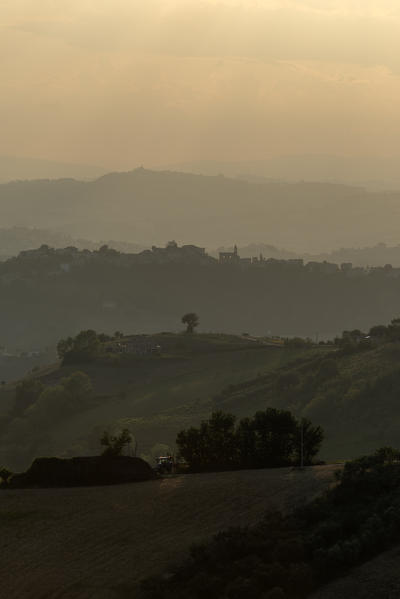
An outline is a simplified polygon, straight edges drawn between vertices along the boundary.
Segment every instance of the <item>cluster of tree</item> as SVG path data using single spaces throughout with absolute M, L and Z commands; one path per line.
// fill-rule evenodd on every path
M 333 340 L 325 342 L 321 341 L 319 345 L 334 345 L 342 350 L 342 353 L 356 353 L 360 351 L 368 350 L 373 348 L 380 344 L 400 341 L 400 318 L 393 318 L 389 325 L 375 325 L 365 332 L 357 328 L 350 330 L 344 330 L 341 336 L 337 336 Z
M 120 432 L 112 435 L 109 431 L 105 430 L 100 440 L 100 444 L 105 448 L 102 453 L 103 456 L 114 457 L 122 455 L 124 448 L 128 447 L 129 448 L 134 438 L 129 429 L 125 428 Z M 134 455 L 136 455 L 136 441 L 135 446 Z
M 63 362 L 63 364 L 67 364 L 84 362 L 88 362 L 98 358 L 102 350 L 102 344 L 113 339 L 119 339 L 124 336 L 120 331 L 116 331 L 113 337 L 103 333 L 98 334 L 96 331 L 90 329 L 83 330 L 74 337 L 68 337 L 59 341 L 57 345 L 57 352 L 59 357 Z
M 393 318 L 389 325 L 376 325 L 370 328 L 368 332 L 364 332 L 358 328 L 350 330 L 344 330 L 341 335 L 336 337 L 332 340 L 320 341 L 318 345 L 333 345 L 342 349 L 344 353 L 352 353 L 373 348 L 378 344 L 388 342 L 395 342 L 400 341 L 400 318 Z M 306 348 L 314 345 L 313 341 L 309 338 L 294 337 L 285 339 L 285 346 L 295 348 Z
M 368 335 L 376 340 L 394 342 L 400 341 L 400 318 L 396 318 L 391 320 L 390 324 L 386 326 L 384 325 L 376 325 L 372 327 L 369 331 Z
M 306 599 L 314 589 L 334 578 L 342 575 L 351 567 L 366 561 L 400 539 L 400 452 L 391 448 L 384 448 L 373 455 L 346 463 L 342 472 L 338 474 L 338 484 L 318 499 L 286 516 L 278 512 L 269 513 L 258 525 L 250 528 L 234 528 L 218 534 L 210 541 L 193 547 L 187 560 L 168 578 L 147 580 L 143 585 L 141 597 L 156 599 L 200 599 L 206 596 L 210 599 L 246 599 L 250 597 L 262 597 L 266 599 Z
M 62 422 L 66 422 L 72 417 L 93 407 L 93 387 L 91 379 L 85 372 L 76 371 L 50 384 L 46 379 L 30 376 L 23 379 L 16 385 L 14 398 L 10 398 L 10 404 L 7 411 L 0 418 L 0 434 L 1 438 L 0 457 L 0 462 L 15 470 L 19 470 L 23 468 L 38 455 L 50 455 L 60 450 L 60 444 L 54 432 Z M 5 478 L 0 473 L 0 478 Z
M 214 412 L 209 420 L 201 422 L 200 428 L 192 427 L 179 433 L 176 440 L 180 455 L 185 459 L 192 470 L 214 470 L 223 469 L 277 467 L 301 463 L 310 464 L 319 451 L 323 438 L 323 432 L 320 426 L 313 426 L 309 420 L 303 418 L 300 422 L 288 411 L 268 408 L 264 411 L 259 411 L 251 418 L 244 418 L 237 422 L 234 415 L 220 411 Z

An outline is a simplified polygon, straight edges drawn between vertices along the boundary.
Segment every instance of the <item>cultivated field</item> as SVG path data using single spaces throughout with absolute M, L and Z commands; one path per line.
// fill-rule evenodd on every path
M 141 483 L 104 487 L 56 489 L 10 490 L 0 492 L 0 595 L 9 599 L 117 599 L 121 597 L 135 597 L 135 586 L 140 579 L 156 573 L 167 572 L 169 567 L 185 555 L 190 545 L 230 526 L 246 525 L 257 522 L 268 508 L 289 509 L 316 495 L 333 483 L 336 466 L 322 466 L 299 471 L 280 469 L 185 475 Z

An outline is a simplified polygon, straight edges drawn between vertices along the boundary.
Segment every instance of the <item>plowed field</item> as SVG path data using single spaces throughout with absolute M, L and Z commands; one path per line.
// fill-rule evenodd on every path
M 183 557 L 190 545 L 228 527 L 255 523 L 269 507 L 289 509 L 316 495 L 333 482 L 335 466 L 307 468 L 301 472 L 288 469 L 261 470 L 185 475 L 134 484 L 102 487 L 59 489 L 9 490 L 0 492 L 0 596 L 9 599 L 117 599 L 123 590 L 132 589 L 131 599 L 135 597 L 134 587 L 141 578 L 157 573 L 168 571 L 169 566 Z

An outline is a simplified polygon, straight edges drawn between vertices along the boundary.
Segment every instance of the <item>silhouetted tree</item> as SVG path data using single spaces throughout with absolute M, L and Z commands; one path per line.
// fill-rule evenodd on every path
M 192 427 L 179 433 L 177 437 L 177 443 L 181 455 L 193 468 L 212 469 L 227 468 L 237 464 L 237 443 L 235 429 L 235 416 L 218 411 L 212 414 L 210 420 L 201 422 L 200 429 Z
M 297 428 L 297 424 L 295 419 L 289 411 L 279 410 L 272 408 L 267 408 L 267 410 L 257 412 L 253 419 L 253 428 L 255 432 L 255 450 L 254 461 L 256 466 L 263 467 L 283 466 L 289 464 L 294 450 L 294 442 Z
M 108 431 L 104 431 L 103 435 L 100 440 L 101 445 L 106 446 L 102 454 L 104 456 L 113 456 L 113 457 L 121 455 L 124 447 L 129 444 L 132 440 L 132 435 L 128 429 L 123 429 L 120 434 L 115 436 L 111 435 Z
M 267 410 L 257 412 L 253 418 L 244 418 L 235 427 L 235 416 L 218 411 L 213 413 L 210 419 L 202 422 L 199 428 L 192 427 L 179 433 L 176 441 L 180 454 L 194 470 L 210 470 L 235 467 L 244 468 L 271 467 L 281 466 L 298 463 L 300 452 L 301 426 L 303 427 L 303 447 L 304 463 L 310 464 L 320 448 L 323 438 L 323 430 L 318 426 L 313 426 L 310 421 L 304 419 L 300 424 L 289 411 L 268 408 Z
M 197 314 L 195 313 L 186 313 L 182 318 L 182 323 L 187 325 L 186 333 L 190 334 L 194 333 L 195 326 L 196 327 L 197 327 L 199 323 L 199 319 Z
M 237 452 L 238 450 L 240 464 L 245 468 L 253 468 L 255 463 L 256 443 L 256 433 L 254 428 L 252 418 L 242 418 L 239 423 L 236 431 L 237 443 Z
M 310 465 L 313 459 L 318 453 L 321 447 L 324 437 L 323 429 L 319 426 L 314 426 L 310 420 L 303 418 L 300 422 L 297 427 L 295 447 L 297 456 L 297 463 L 300 464 L 301 456 L 301 438 L 303 438 L 303 459 L 305 465 Z

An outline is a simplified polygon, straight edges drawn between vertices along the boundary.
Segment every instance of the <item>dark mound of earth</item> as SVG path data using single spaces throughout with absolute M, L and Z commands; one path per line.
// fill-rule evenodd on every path
M 76 457 L 68 459 L 62 459 L 53 457 L 35 459 L 31 466 L 25 473 L 15 474 L 8 480 L 7 488 L 57 487 L 105 485 L 136 482 L 148 480 L 155 478 L 155 474 L 149 464 L 140 458 L 124 456 L 108 457 L 100 456 L 92 457 Z

